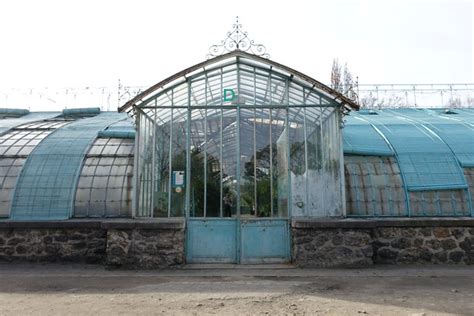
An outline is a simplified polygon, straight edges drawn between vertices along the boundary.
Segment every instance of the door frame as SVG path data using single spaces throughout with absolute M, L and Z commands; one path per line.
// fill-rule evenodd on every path
M 185 248 L 185 257 L 187 263 L 222 263 L 245 264 L 287 263 L 292 261 L 292 248 L 290 222 L 289 218 L 270 218 L 266 217 L 244 218 L 237 216 L 232 218 L 204 217 L 190 217 L 186 219 Z M 251 241 L 247 238 L 255 238 L 259 241 L 263 241 L 263 248 L 251 246 Z M 233 242 L 233 245 L 227 244 L 218 244 L 219 241 L 229 242 Z M 222 239 L 222 234 L 226 234 L 232 238 L 227 239 Z M 278 237 L 282 237 L 279 243 L 271 242 L 270 239 L 278 241 Z M 201 248 L 216 247 L 207 251 Z M 268 253 L 268 257 L 257 255 Z M 223 253 L 217 253 L 212 250 L 221 251 Z M 228 251 L 233 251 L 231 256 Z M 273 234 L 277 234 L 276 239 Z M 231 225 L 225 225 L 231 223 Z

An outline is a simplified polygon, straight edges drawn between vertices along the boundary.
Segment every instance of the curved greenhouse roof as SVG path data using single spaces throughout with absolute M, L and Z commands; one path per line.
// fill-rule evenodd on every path
M 348 116 L 344 132 L 344 147 L 346 170 L 346 190 L 349 203 L 355 203 L 347 209 L 357 210 L 354 215 L 394 215 L 394 208 L 399 210 L 398 215 L 472 215 L 472 204 L 474 163 L 474 109 L 453 109 L 448 111 L 440 109 L 385 109 L 383 110 L 361 110 Z M 393 207 L 394 203 L 399 203 L 399 207 Z M 381 211 L 384 205 L 387 211 Z M 380 157 L 376 159 L 368 157 Z

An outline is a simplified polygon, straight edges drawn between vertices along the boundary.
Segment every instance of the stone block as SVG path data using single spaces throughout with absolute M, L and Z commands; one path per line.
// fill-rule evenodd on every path
M 438 238 L 446 238 L 451 236 L 451 234 L 449 230 L 449 228 L 445 227 L 435 227 L 433 230 L 433 235 Z
M 421 227 L 423 228 L 419 228 L 418 232 L 418 236 L 427 237 L 431 237 L 432 235 L 432 228 L 430 227 Z
M 435 262 L 435 263 L 439 262 L 440 263 L 446 263 L 448 261 L 448 257 L 447 252 L 443 251 L 435 253 L 434 252 L 433 258 L 434 256 Z
M 376 253 L 376 259 L 375 263 L 387 263 L 391 264 L 395 263 L 398 256 L 398 252 L 388 248 L 380 248 Z
M 410 248 L 412 245 L 411 240 L 407 238 L 403 237 L 401 237 L 392 241 L 391 244 L 392 248 L 403 249 Z
M 470 254 L 474 254 L 474 237 L 466 237 L 464 240 L 459 243 L 459 247 L 467 253 Z
M 370 241 L 370 235 L 362 231 L 348 231 L 343 234 L 344 243 L 346 246 L 359 247 L 367 245 Z
M 430 248 L 434 250 L 440 249 L 441 247 L 441 242 L 437 239 L 430 239 L 425 241 L 425 245 Z
M 377 235 L 377 237 L 386 238 L 388 239 L 391 238 L 400 236 L 400 228 L 394 227 L 385 227 L 383 228 L 378 228 L 376 229 Z
M 443 249 L 444 250 L 451 250 L 457 248 L 457 244 L 455 240 L 453 239 L 445 239 L 441 240 L 441 246 Z
M 424 240 L 421 238 L 417 238 L 413 240 L 413 246 L 419 248 L 423 246 Z
M 463 258 L 465 253 L 462 251 L 461 251 L 456 250 L 449 253 L 449 260 L 453 262 L 454 263 L 459 263 L 461 262 Z
M 455 238 L 459 240 L 460 239 L 464 237 L 466 230 L 465 228 L 451 228 L 450 231 L 451 231 L 451 235 L 455 237 Z

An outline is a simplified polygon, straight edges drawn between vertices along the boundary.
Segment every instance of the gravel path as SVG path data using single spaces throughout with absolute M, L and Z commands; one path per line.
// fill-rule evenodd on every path
M 101 266 L 81 265 L 0 264 L 0 315 L 81 315 L 90 314 L 205 315 L 421 315 L 448 315 L 457 314 L 474 315 L 474 267 L 435 266 L 431 267 L 380 267 L 358 270 L 297 269 L 285 266 L 248 267 L 242 266 L 192 266 L 185 269 L 158 271 L 140 271 L 106 270 Z

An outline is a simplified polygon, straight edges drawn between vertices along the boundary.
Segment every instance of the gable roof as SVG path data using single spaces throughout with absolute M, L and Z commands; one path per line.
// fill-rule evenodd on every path
M 191 75 L 198 72 L 205 72 L 206 68 L 213 65 L 235 57 L 244 57 L 257 62 L 264 64 L 288 74 L 291 78 L 297 78 L 311 87 L 323 93 L 348 110 L 358 110 L 360 106 L 339 92 L 320 82 L 302 73 L 284 65 L 262 57 L 239 50 L 236 50 L 229 53 L 221 55 L 197 64 L 181 71 L 161 81 L 145 90 L 134 97 L 119 108 L 119 112 L 129 112 L 134 106 L 138 106 L 146 97 L 171 84 L 176 81 L 185 80 Z

